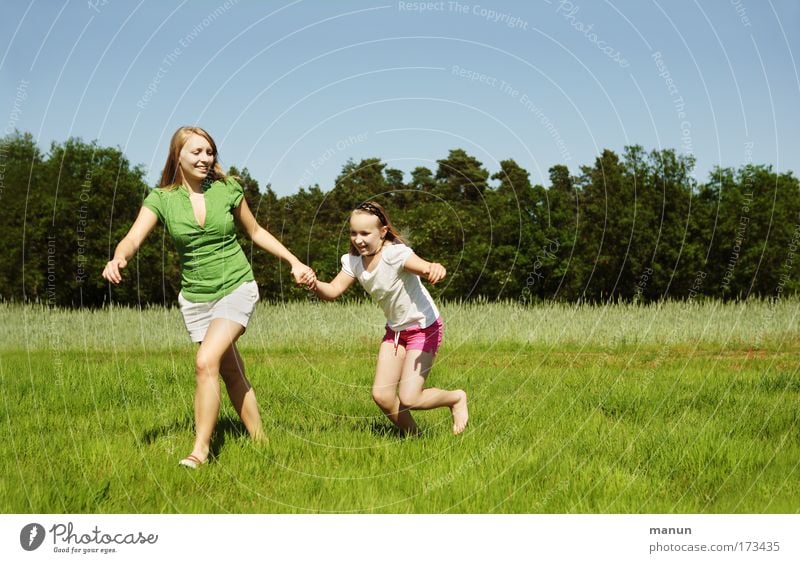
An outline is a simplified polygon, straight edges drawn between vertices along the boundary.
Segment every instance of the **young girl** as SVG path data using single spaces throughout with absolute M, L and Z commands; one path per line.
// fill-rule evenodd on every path
M 277 240 L 257 223 L 243 196 L 243 189 L 233 178 L 225 175 L 219 163 L 216 144 L 208 133 L 199 127 L 180 127 L 173 136 L 159 187 L 148 195 L 132 227 L 116 248 L 113 258 L 107 264 L 101 275 L 115 285 L 121 282 L 120 270 L 125 267 L 159 220 L 163 223 L 174 240 L 181 261 L 182 275 L 179 305 L 191 340 L 200 344 L 195 359 L 196 388 L 194 401 L 196 439 L 191 453 L 180 461 L 180 465 L 193 469 L 205 463 L 209 454 L 211 437 L 219 414 L 220 402 L 219 375 L 223 378 L 231 401 L 252 438 L 263 439 L 263 430 L 254 391 L 245 375 L 242 359 L 236 347 L 236 341 L 244 332 L 259 297 L 250 264 L 237 241 L 234 219 L 256 245 L 289 263 L 296 282 L 308 285 L 314 281 L 313 271 L 302 263 Z
M 361 205 L 350 214 L 350 252 L 341 258 L 342 270 L 330 283 L 311 281 L 310 286 L 320 298 L 327 300 L 335 300 L 357 279 L 374 300 L 383 308 L 387 321 L 386 332 L 380 347 L 372 395 L 374 400 L 392 422 L 405 434 L 415 435 L 419 432 L 409 410 L 424 410 L 447 406 L 451 409 L 453 420 L 453 434 L 464 432 L 468 419 L 467 396 L 463 390 L 450 391 L 434 388 L 423 388 L 442 339 L 443 325 L 437 309 L 430 295 L 419 280 L 422 275 L 433 285 L 445 277 L 446 271 L 442 264 L 428 262 L 415 255 L 410 247 L 406 246 L 379 203 L 368 202 Z

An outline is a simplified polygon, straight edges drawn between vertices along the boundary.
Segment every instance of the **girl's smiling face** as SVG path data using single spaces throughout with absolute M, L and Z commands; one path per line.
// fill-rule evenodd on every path
M 350 221 L 350 237 L 353 244 L 362 256 L 375 254 L 380 250 L 383 244 L 385 235 L 388 231 L 388 227 L 382 226 L 378 217 L 372 214 L 363 212 L 356 211 L 351 214 Z

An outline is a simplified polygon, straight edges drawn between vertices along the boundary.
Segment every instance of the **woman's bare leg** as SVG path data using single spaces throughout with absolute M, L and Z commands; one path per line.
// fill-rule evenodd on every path
M 235 344 L 225 351 L 221 361 L 220 372 L 225 384 L 230 399 L 251 437 L 258 441 L 263 440 L 265 436 L 254 390 L 246 377 L 243 361 Z
M 211 437 L 219 415 L 220 401 L 220 388 L 219 384 L 220 368 L 223 355 L 233 345 L 244 330 L 241 325 L 233 321 L 225 319 L 213 319 L 209 325 L 205 337 L 196 354 L 195 371 L 196 378 L 195 407 L 195 423 L 196 439 L 191 455 L 201 461 L 207 460 L 210 448 Z

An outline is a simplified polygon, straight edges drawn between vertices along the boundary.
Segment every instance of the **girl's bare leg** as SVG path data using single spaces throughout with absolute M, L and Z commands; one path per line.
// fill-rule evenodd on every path
M 395 349 L 394 344 L 389 342 L 382 342 L 379 351 L 375 377 L 372 389 L 372 396 L 375 402 L 392 422 L 405 434 L 414 434 L 418 433 L 417 425 L 408 409 L 402 409 L 397 393 L 397 388 L 406 354 L 405 348 L 401 346 Z
M 462 390 L 449 391 L 436 388 L 424 388 L 427 376 L 433 364 L 435 358 L 433 354 L 419 350 L 408 350 L 405 355 L 399 386 L 399 399 L 402 407 L 415 410 L 426 410 L 446 406 L 450 408 L 453 416 L 453 434 L 460 434 L 467 427 L 468 419 L 467 394 Z
M 254 390 L 246 377 L 243 361 L 234 343 L 225 352 L 221 360 L 220 372 L 225 384 L 230 399 L 236 411 L 239 415 L 249 434 L 254 440 L 259 441 L 265 439 L 260 415 Z

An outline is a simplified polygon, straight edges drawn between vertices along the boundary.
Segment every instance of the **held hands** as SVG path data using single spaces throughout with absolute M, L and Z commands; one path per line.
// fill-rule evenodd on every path
M 445 278 L 446 274 L 446 271 L 445 267 L 438 263 L 431 263 L 427 276 L 427 280 L 432 284 L 435 284 Z
M 111 259 L 106 265 L 102 273 L 102 277 L 108 281 L 115 284 L 119 284 L 122 279 L 120 272 L 121 269 L 125 268 L 127 264 L 127 260 L 123 259 Z
M 301 263 L 298 263 L 294 265 L 293 264 L 291 272 L 297 284 L 303 285 L 313 290 L 316 284 L 316 277 L 313 269 Z

